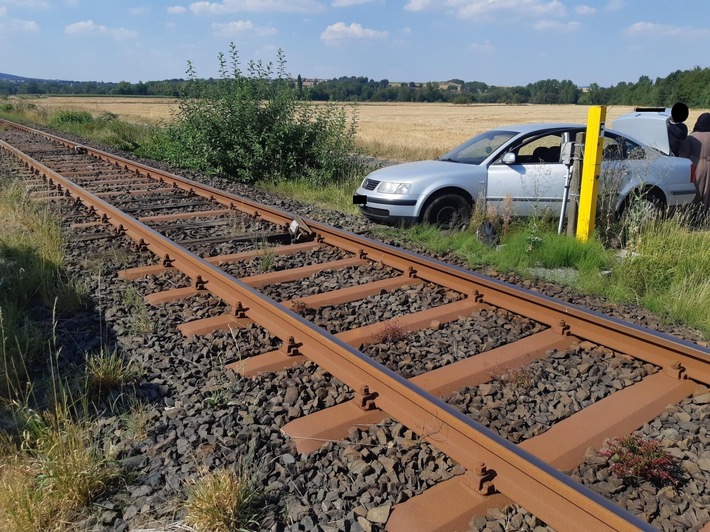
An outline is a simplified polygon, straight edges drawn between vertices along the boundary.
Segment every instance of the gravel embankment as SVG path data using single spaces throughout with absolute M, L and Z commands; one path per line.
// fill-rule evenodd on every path
M 371 427 L 353 428 L 344 442 L 326 442 L 318 452 L 301 456 L 280 428 L 289 421 L 353 398 L 350 389 L 311 363 L 251 379 L 226 377 L 223 364 L 274 349 L 280 342 L 258 326 L 185 339 L 175 327 L 181 323 L 222 313 L 227 308 L 213 297 L 199 296 L 148 309 L 148 330 L 131 296 L 190 284 L 186 277 L 172 273 L 126 282 L 116 278 L 116 269 L 153 262 L 151 254 L 129 251 L 128 242 L 120 238 L 113 241 L 95 240 L 78 241 L 69 248 L 69 271 L 86 282 L 94 295 L 93 308 L 58 324 L 59 340 L 68 345 L 62 354 L 66 367 L 80 367 L 86 353 L 113 344 L 142 368 L 141 381 L 121 395 L 134 411 L 125 414 L 117 392 L 106 398 L 95 431 L 106 452 L 128 471 L 126 486 L 95 504 L 81 527 L 96 530 L 178 529 L 185 513 L 181 506 L 187 484 L 204 470 L 233 465 L 249 454 L 261 466 L 262 484 L 267 488 L 268 508 L 263 530 L 382 530 L 393 506 L 460 472 L 462 468 L 418 438 L 413 432 L 392 419 Z M 524 374 L 524 382 L 501 379 L 453 394 L 447 401 L 516 442 L 541 433 L 548 425 L 656 370 L 652 367 L 587 345 L 529 365 Z M 572 475 L 665 530 L 696 530 L 709 520 L 710 470 L 707 440 L 708 396 L 704 394 L 675 406 L 641 431 L 660 440 L 682 463 L 688 479 L 676 490 L 651 486 L 625 487 L 614 480 L 593 452 Z M 540 330 L 541 325 L 500 310 L 446 324 L 435 331 L 412 333 L 405 341 L 367 346 L 363 352 L 408 377 L 515 340 Z M 419 288 L 405 287 L 393 293 L 337 308 L 325 307 L 307 316 L 331 332 L 357 327 L 414 308 L 423 309 L 453 301 L 456 295 L 425 285 Z M 599 298 L 576 295 L 572 289 L 488 271 L 496 278 L 697 342 L 699 333 L 674 326 L 664 326 L 646 310 L 612 305 Z M 265 290 L 275 300 L 287 300 L 361 282 L 363 270 L 371 281 L 394 275 L 385 267 L 351 268 Z M 360 233 L 373 227 L 366 220 L 267 195 L 244 186 L 209 180 L 211 184 L 300 215 Z M 544 525 L 521 509 L 506 509 L 472 520 L 472 530 L 531 530 Z M 341 253 L 317 252 L 275 258 L 272 268 L 280 269 L 341 258 Z M 262 273 L 263 263 L 257 260 L 225 268 L 239 277 Z M 193 249 L 219 255 L 236 251 L 228 243 Z M 246 220 L 239 230 L 264 231 L 263 224 Z M 12 175 L 15 171 L 4 157 L 0 174 Z M 209 233 L 197 228 L 195 239 Z M 437 257 L 457 264 L 451 257 Z

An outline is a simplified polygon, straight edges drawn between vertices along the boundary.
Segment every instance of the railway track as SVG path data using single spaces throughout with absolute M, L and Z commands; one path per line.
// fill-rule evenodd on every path
M 667 406 L 707 392 L 710 375 L 710 353 L 708 349 L 322 224 L 274 209 L 202 184 L 37 131 L 2 122 L 0 147 L 19 158 L 35 176 L 27 182 L 35 199 L 64 205 L 65 215 L 74 217 L 75 241 L 130 240 L 145 264 L 118 272 L 127 281 L 153 276 L 168 277 L 163 289 L 144 295 L 147 302 L 158 307 L 197 297 L 210 302 L 209 314 L 176 325 L 185 338 L 258 326 L 270 339 L 273 349 L 227 361 L 224 371 L 242 378 L 280 371 L 310 360 L 349 388 L 350 399 L 287 422 L 282 427 L 300 453 L 314 453 L 326 442 L 344 439 L 354 427 L 370 426 L 391 417 L 457 463 L 456 474 L 395 506 L 385 522 L 388 530 L 465 530 L 473 516 L 514 501 L 557 530 L 599 530 L 654 529 L 650 524 L 563 474 L 582 464 L 588 447 L 598 448 L 606 438 L 624 436 L 660 416 Z M 495 383 L 512 377 L 514 394 L 524 395 L 529 366 L 585 356 L 587 367 L 636 363 L 610 393 L 582 392 L 576 405 L 552 426 L 533 425 L 527 432 L 486 426 L 483 413 L 493 400 Z M 518 337 L 502 346 L 488 340 L 468 349 L 466 333 L 484 324 L 512 328 Z M 448 360 L 420 364 L 412 349 L 393 346 L 417 340 L 425 351 L 428 338 L 447 345 Z M 350 272 L 346 287 L 333 272 Z M 304 280 L 311 280 L 312 288 L 303 293 Z M 584 390 L 582 374 L 574 387 Z M 384 311 L 367 305 L 376 300 Z M 460 344 L 446 343 L 460 335 Z

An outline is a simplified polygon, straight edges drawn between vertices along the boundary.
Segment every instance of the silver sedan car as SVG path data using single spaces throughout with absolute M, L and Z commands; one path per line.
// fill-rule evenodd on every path
M 483 202 L 486 210 L 492 207 L 519 217 L 537 214 L 546 209 L 559 214 L 566 181 L 569 175 L 571 146 L 577 134 L 587 129 L 582 124 L 538 123 L 506 126 L 479 134 L 437 159 L 393 165 L 375 170 L 366 177 L 353 196 L 353 201 L 365 216 L 374 221 L 391 224 L 425 223 L 447 228 L 465 225 L 470 219 L 475 202 Z M 611 209 L 620 214 L 632 201 L 645 202 L 648 208 L 659 209 L 692 202 L 696 192 L 690 160 L 666 155 L 658 149 L 617 131 L 608 129 L 604 131 L 600 194 L 611 196 Z

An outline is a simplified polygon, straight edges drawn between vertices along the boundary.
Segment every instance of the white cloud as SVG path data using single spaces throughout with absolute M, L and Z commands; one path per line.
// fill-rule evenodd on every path
M 123 28 L 112 28 L 102 25 L 97 25 L 90 18 L 89 20 L 77 22 L 66 26 L 65 29 L 65 33 L 70 34 L 92 33 L 97 34 L 108 35 L 117 40 L 123 40 L 137 37 L 139 35 L 136 31 Z
M 533 26 L 534 29 L 540 31 L 546 31 L 550 30 L 555 31 L 576 31 L 581 27 L 580 23 L 576 22 L 562 22 L 554 20 L 543 20 L 536 22 Z
M 170 14 L 183 14 L 187 12 L 186 8 L 182 6 L 171 6 L 167 8 L 167 12 Z
M 509 13 L 518 18 L 522 17 L 557 16 L 561 17 L 566 16 L 566 6 L 559 0 L 427 0 L 409 0 L 403 9 L 411 11 L 421 11 L 434 8 L 454 10 L 459 17 L 480 19 L 503 13 Z
M 41 29 L 36 22 L 31 20 L 11 19 L 0 20 L 0 31 L 4 32 L 21 33 L 37 32 Z M 5 12 L 4 10 L 0 11 L 0 16 L 4 16 Z
M 129 13 L 132 15 L 140 15 L 145 14 L 150 12 L 150 8 L 143 6 L 142 7 L 138 7 L 132 8 L 129 9 Z
M 194 2 L 190 4 L 189 9 L 196 15 L 221 15 L 243 11 L 260 12 L 270 11 L 271 12 L 314 12 L 323 10 L 323 5 L 315 0 L 222 0 L 222 2 L 212 2 L 204 1 Z
M 494 2 L 487 0 L 471 0 L 467 1 L 455 0 L 448 0 L 447 3 L 453 7 L 457 7 L 458 15 L 467 18 L 472 18 L 485 17 L 492 14 L 506 12 L 511 13 L 517 17 L 521 16 L 525 17 L 538 16 L 566 16 L 566 7 L 559 0 L 497 0 Z
M 15 19 L 11 21 L 11 27 L 14 31 L 23 32 L 35 32 L 40 30 L 39 25 L 35 21 L 29 20 L 23 20 Z
M 610 0 L 604 8 L 607 11 L 617 11 L 621 9 L 625 6 L 625 1 L 623 0 Z
M 487 40 L 482 43 L 474 43 L 469 46 L 474 51 L 481 53 L 488 53 L 492 52 L 495 48 L 493 44 L 492 44 L 490 40 Z
M 7 8 L 3 6 L 0 6 L 0 16 L 5 16 L 7 11 Z
M 328 42 L 334 42 L 349 39 L 381 40 L 388 38 L 388 32 L 369 29 L 365 28 L 359 23 L 353 23 L 348 26 L 343 22 L 338 22 L 328 26 L 325 31 L 321 34 L 321 40 Z
M 596 13 L 597 12 L 597 8 L 596 8 L 582 4 L 579 5 L 575 7 L 575 12 L 580 15 L 592 15 Z
M 331 4 L 332 7 L 348 7 L 356 5 L 360 5 L 372 2 L 376 0 L 334 0 Z
M 431 7 L 441 6 L 442 2 L 435 0 L 410 0 L 404 7 L 405 10 L 412 11 L 420 11 L 425 10 Z
M 624 34 L 630 37 L 680 37 L 692 40 L 710 37 L 710 29 L 681 27 L 670 25 L 645 22 L 637 22 L 624 30 Z
M 241 20 L 237 21 L 233 21 L 228 23 L 214 23 L 211 25 L 216 36 L 233 36 L 239 33 L 253 29 L 253 23 L 249 20 Z
M 257 27 L 249 20 L 239 20 L 226 23 L 213 23 L 212 28 L 215 35 L 219 37 L 232 37 L 245 32 L 252 31 L 261 36 L 269 36 L 277 33 L 277 29 L 272 27 Z
M 51 7 L 50 2 L 43 0 L 1 0 L 3 4 L 4 4 L 20 8 L 39 9 L 47 9 Z

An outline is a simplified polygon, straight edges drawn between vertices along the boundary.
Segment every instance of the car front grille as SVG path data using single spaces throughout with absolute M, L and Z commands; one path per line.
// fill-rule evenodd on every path
M 390 214 L 389 210 L 370 207 L 368 206 L 360 206 L 361 212 L 380 217 L 388 217 Z
M 380 181 L 371 179 L 366 179 L 364 182 L 363 187 L 367 190 L 374 190 L 380 183 Z

